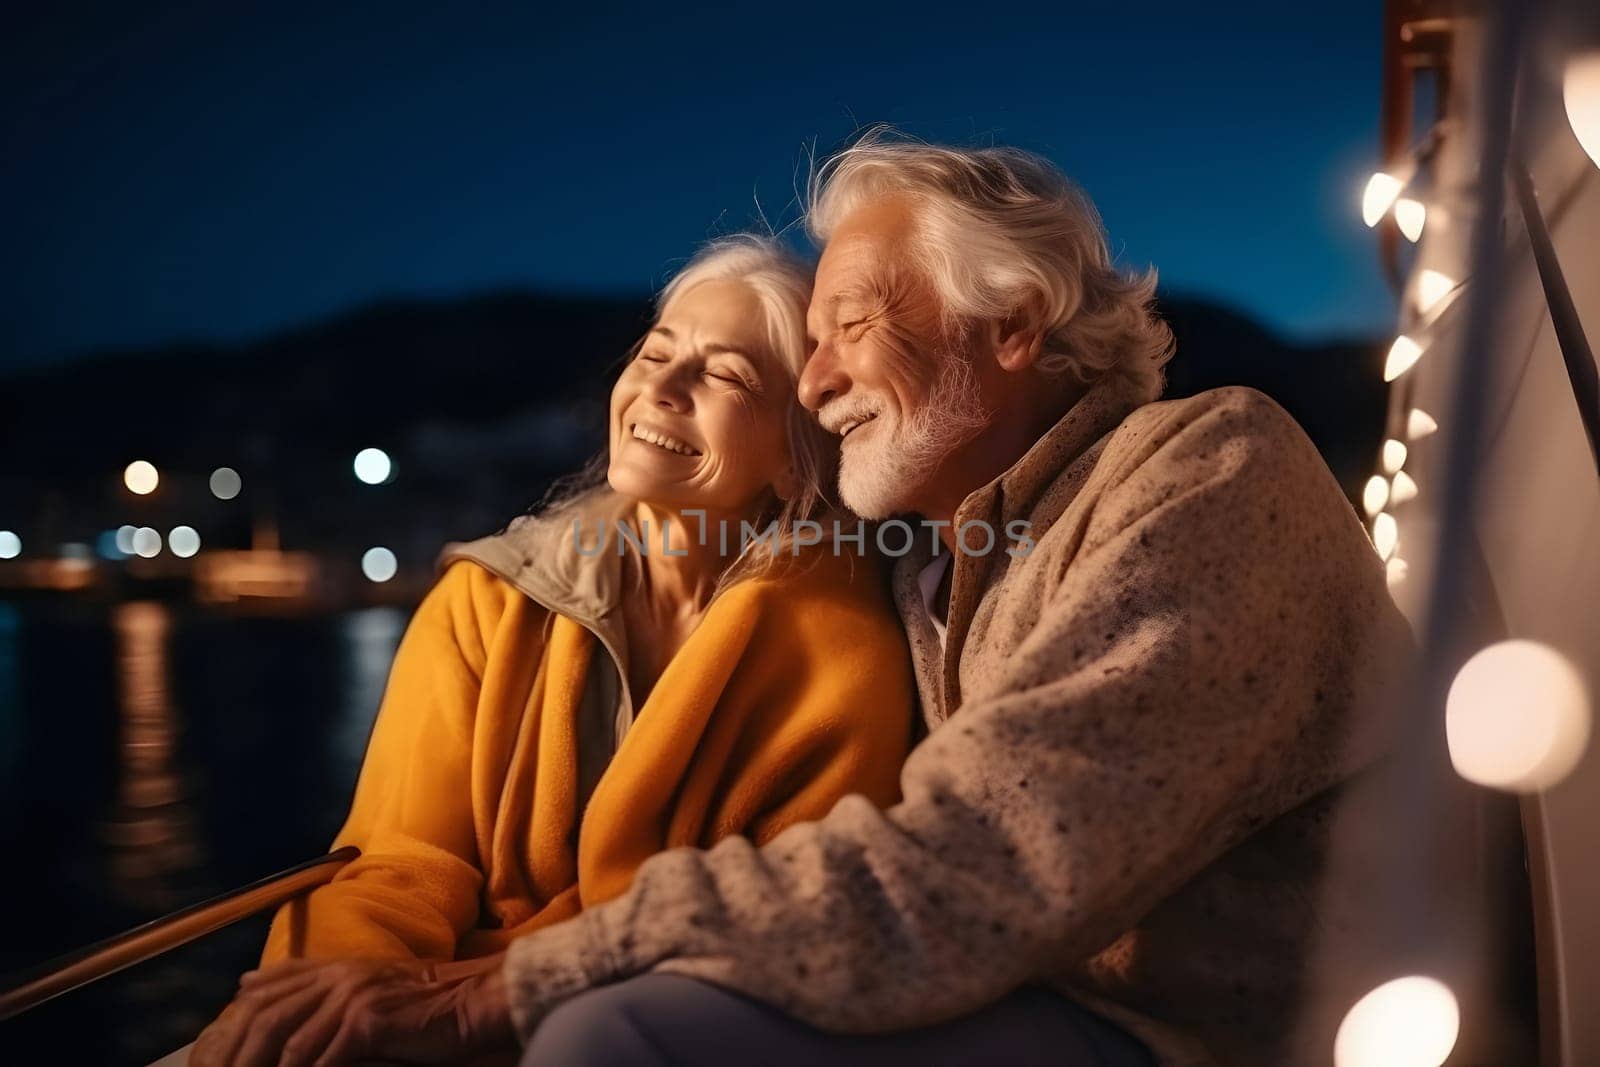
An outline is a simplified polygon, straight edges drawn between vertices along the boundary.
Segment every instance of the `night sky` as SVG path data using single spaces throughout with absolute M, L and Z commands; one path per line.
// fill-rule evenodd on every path
M 0 370 L 98 349 L 191 340 L 244 340 L 389 296 L 443 297 L 492 288 L 638 293 L 654 287 L 704 238 L 759 221 L 792 221 L 809 144 L 826 151 L 864 124 L 887 120 L 929 140 L 1007 142 L 1046 154 L 1068 170 L 1100 204 L 1116 251 L 1128 266 L 1157 265 L 1168 290 L 1227 302 L 1295 340 L 1383 332 L 1393 312 L 1357 202 L 1376 150 L 1381 16 L 1378 2 L 1318 5 L 1315 15 L 1281 5 L 1174 3 L 932 6 L 743 2 L 709 12 L 703 3 L 623 9 L 597 3 L 492 5 L 259 6 L 42 5 L 0 33 Z

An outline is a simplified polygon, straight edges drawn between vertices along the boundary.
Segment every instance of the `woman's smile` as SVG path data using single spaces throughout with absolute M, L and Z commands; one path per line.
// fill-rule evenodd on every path
M 698 457 L 702 455 L 700 451 L 679 438 L 658 430 L 647 427 L 639 423 L 633 423 L 630 427 L 631 437 L 635 440 L 652 445 L 661 450 L 685 457 Z

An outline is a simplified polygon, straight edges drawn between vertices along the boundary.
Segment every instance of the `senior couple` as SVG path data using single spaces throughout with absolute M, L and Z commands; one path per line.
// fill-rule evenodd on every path
M 1058 170 L 1025 152 L 935 147 L 874 130 L 827 162 L 813 185 L 808 223 L 822 250 L 814 271 L 761 237 L 715 241 L 673 279 L 611 392 L 607 463 L 498 535 L 451 545 L 398 650 L 340 844 L 363 852 L 337 878 L 277 914 L 260 967 L 192 1049 L 190 1063 L 499 1062 L 530 1065 L 1055 1064 L 1061 1067 L 1290 1063 L 1326 881 L 1327 824 L 1342 786 L 1381 756 L 1383 731 L 1357 721 L 1411 639 L 1359 519 L 1302 429 L 1267 396 L 1238 386 L 1160 402 L 1172 336 L 1152 310 L 1153 279 L 1118 272 L 1094 208 Z M 900 519 L 914 536 L 841 538 L 858 520 Z M 771 530 L 766 538 L 706 536 L 718 528 Z

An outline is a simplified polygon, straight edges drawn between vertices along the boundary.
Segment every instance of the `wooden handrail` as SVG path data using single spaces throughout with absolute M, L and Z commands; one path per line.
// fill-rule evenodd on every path
M 53 998 L 93 982 L 289 900 L 299 894 L 331 881 L 340 869 L 360 855 L 359 848 L 348 846 L 133 928 L 125 932 L 50 961 L 34 970 L 30 976 L 0 993 L 0 1021 L 11 1018 Z

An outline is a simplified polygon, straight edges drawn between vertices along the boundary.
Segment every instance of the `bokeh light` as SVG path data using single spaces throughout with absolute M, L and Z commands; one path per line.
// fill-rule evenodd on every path
M 1376 172 L 1369 180 L 1363 192 L 1362 211 L 1363 220 L 1368 227 L 1376 226 L 1395 201 L 1404 185 L 1399 179 L 1385 172 Z
M 210 490 L 215 497 L 221 500 L 230 500 L 235 498 L 242 489 L 242 479 L 236 471 L 228 467 L 220 467 L 213 471 L 209 480 Z
M 125 556 L 135 555 L 135 538 L 138 528 L 132 525 L 125 525 L 119 527 L 115 533 L 115 543 L 118 550 Z
M 162 545 L 161 537 L 158 531 L 149 527 L 140 527 L 135 532 L 132 539 L 132 545 L 135 554 L 143 558 L 153 558 L 160 553 Z
M 1401 441 L 1394 439 L 1389 439 L 1383 442 L 1381 453 L 1381 463 L 1385 472 L 1392 475 L 1399 471 L 1404 464 L 1408 453 L 1407 446 Z
M 193 528 L 186 525 L 181 525 L 172 529 L 168 536 L 168 545 L 174 555 L 183 558 L 193 557 L 199 550 L 201 542 L 198 533 Z
M 1425 205 L 1419 201 L 1407 198 L 1401 198 L 1394 203 L 1394 215 L 1398 226 L 1404 236 L 1413 243 L 1419 240 L 1424 230 L 1427 213 Z
M 131 463 L 125 468 L 124 479 L 126 487 L 132 492 L 138 495 L 147 495 L 155 490 L 159 483 L 159 474 L 154 465 L 144 460 L 138 460 Z
M 377 583 L 385 582 L 393 578 L 398 569 L 396 556 L 390 549 L 383 547 L 373 547 L 364 553 L 361 563 L 362 573 L 370 580 Z
M 0 559 L 12 559 L 20 555 L 22 546 L 21 538 L 15 532 L 8 530 L 0 530 Z
M 353 465 L 354 473 L 359 480 L 367 484 L 374 485 L 381 484 L 389 479 L 392 472 L 392 464 L 389 456 L 383 450 L 375 448 L 365 448 L 356 455 Z
M 1383 375 L 1385 381 L 1393 381 L 1411 368 L 1422 355 L 1422 347 L 1409 336 L 1401 335 L 1393 343 L 1387 355 Z
M 1458 671 L 1447 696 L 1446 731 L 1451 760 L 1460 776 L 1478 784 L 1515 792 L 1537 792 L 1557 784 L 1576 766 L 1586 747 L 1591 730 L 1592 704 L 1583 676 L 1570 660 L 1548 645 L 1522 638 L 1494 643 L 1477 653 Z
M 1418 309 L 1424 313 L 1430 312 L 1456 288 L 1457 282 L 1449 276 L 1439 271 L 1425 268 L 1419 271 L 1416 292 Z
M 1438 430 L 1438 424 L 1429 413 L 1419 408 L 1412 408 L 1408 415 L 1407 424 L 1407 437 L 1413 440 L 1428 436 Z
M 1382 511 L 1388 502 L 1390 489 L 1388 480 L 1380 475 L 1373 475 L 1365 484 L 1363 492 L 1363 508 L 1369 516 L 1375 516 L 1378 512 Z
M 123 527 L 129 531 L 129 542 L 127 550 L 123 548 L 120 531 L 108 530 L 101 533 L 96 540 L 96 550 L 101 557 L 107 560 L 116 561 L 124 559 L 131 554 L 131 541 L 132 527 Z
M 1600 166 L 1600 49 L 1583 53 L 1568 61 L 1563 78 L 1563 100 L 1569 123 L 1577 140 L 1596 166 Z
M 1387 561 L 1396 551 L 1398 544 L 1398 524 L 1393 516 L 1385 512 L 1379 514 L 1374 518 L 1372 530 L 1373 544 L 1381 558 Z
M 1334 1048 L 1334 1067 L 1441 1067 L 1453 1049 L 1459 1033 L 1459 1006 L 1452 991 L 1438 980 L 1423 976 L 1409 976 L 1388 981 L 1362 997 L 1348 1012 L 1337 1031 Z

